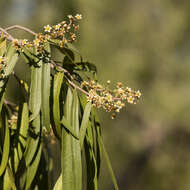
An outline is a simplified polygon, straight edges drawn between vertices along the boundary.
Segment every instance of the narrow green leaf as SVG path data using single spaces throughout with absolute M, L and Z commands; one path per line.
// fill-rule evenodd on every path
M 2 109 L 4 98 L 4 94 L 6 93 L 3 92 L 1 93 L 0 94 L 0 114 Z
M 62 141 L 61 153 L 61 157 L 62 175 L 62 188 L 65 189 L 73 190 L 73 176 L 72 159 L 72 155 L 71 136 L 64 130 L 62 130 L 62 136 L 61 143 Z M 71 116 L 72 102 L 73 96 L 71 91 L 68 87 L 67 98 L 66 96 L 65 107 L 65 116 L 69 123 L 70 122 L 71 124 Z
M 95 154 L 97 166 L 97 177 L 99 177 L 100 173 L 101 156 L 101 144 L 99 138 L 101 138 L 101 133 L 100 122 L 96 112 L 94 108 L 91 111 L 91 118 L 92 128 L 94 132 L 94 149 L 93 147 Z
M 82 171 L 81 156 L 80 141 L 75 138 L 72 137 L 66 130 L 62 130 L 62 184 L 63 189 L 76 190 L 81 190 L 82 188 Z M 79 135 L 79 109 L 78 98 L 75 90 L 73 96 L 70 88 L 68 88 L 67 99 L 66 97 L 65 108 L 65 117 L 70 124 L 71 122 L 71 125 L 77 136 L 78 135 Z
M 88 102 L 85 107 L 85 108 L 81 124 L 80 131 L 80 145 L 82 149 L 84 139 L 86 134 L 87 124 L 88 123 L 91 110 L 91 104 L 92 103 Z
M 8 166 L 6 170 L 7 173 L 8 171 L 9 183 L 11 184 L 9 184 L 12 189 L 13 190 L 17 190 L 15 183 L 14 177 L 12 172 L 9 166 Z M 6 190 L 6 188 L 4 189 Z M 5 173 L 5 175 L 6 175 L 6 174 Z
M 87 176 L 87 189 L 96 190 L 98 189 L 98 185 L 97 172 L 97 166 L 95 157 L 93 147 L 93 141 L 92 128 L 90 121 L 88 124 L 87 132 L 87 136 L 86 134 L 84 143 L 85 151 L 86 162 Z
M 25 189 L 27 190 L 32 189 L 30 187 L 35 176 L 38 168 L 39 163 L 41 158 L 42 148 L 42 143 L 40 143 L 40 146 L 35 158 L 35 159 L 32 163 L 27 169 L 26 183 L 26 187 Z
M 19 150 L 20 148 L 19 152 L 21 151 L 21 147 L 20 147 L 21 145 L 23 149 L 24 148 L 26 147 L 26 141 L 28 133 L 29 121 L 28 114 L 29 116 L 28 107 L 27 103 L 24 103 L 23 106 L 21 116 L 21 118 L 19 130 L 19 139 L 18 137 L 20 144 L 18 148 Z
M 64 128 L 65 126 L 66 130 L 68 130 L 71 134 L 71 135 L 77 139 L 78 140 L 79 140 L 79 136 L 77 136 L 77 135 L 70 124 L 64 116 L 63 116 L 61 121 L 61 125 L 62 123 Z
M 56 182 L 56 184 L 54 186 L 53 190 L 61 190 L 62 188 L 62 174 L 61 174 Z
M 60 102 L 59 97 L 60 99 L 60 93 L 63 80 L 64 75 L 65 74 L 60 72 L 56 74 L 54 78 L 53 95 L 53 118 L 57 134 L 57 135 L 61 136 L 61 128 L 60 119 L 61 121 L 60 114 Z
M 82 167 L 81 154 L 80 141 L 79 141 L 76 139 L 71 137 L 72 148 L 72 152 L 73 170 L 73 174 L 74 180 L 73 182 L 74 190 L 82 190 Z M 73 92 L 73 96 L 72 113 L 72 118 L 71 122 L 74 130 L 77 136 L 78 134 L 79 136 L 79 102 L 77 93 L 76 88 Z
M 106 162 L 108 169 L 112 179 L 113 184 L 115 188 L 115 190 L 119 190 L 119 189 L 116 178 L 113 171 L 110 159 L 109 158 L 108 154 L 106 150 L 103 142 L 101 137 L 99 138 L 103 152 Z
M 18 54 L 15 50 L 15 49 L 11 44 L 8 48 L 6 56 L 8 60 L 7 65 L 5 69 L 5 76 L 6 76 L 10 75 L 13 70 L 18 59 Z
M 47 62 L 48 63 L 43 62 L 42 69 L 42 118 L 43 126 L 45 126 L 47 130 L 47 132 L 50 132 L 50 79 L 51 81 L 50 72 L 50 60 L 49 56 L 50 52 L 50 48 L 49 44 L 46 44 L 45 46 L 45 50 L 46 50 L 48 55 L 45 58 Z
M 3 177 L 3 190 L 11 190 L 12 189 L 11 184 L 10 176 L 9 176 L 8 172 L 7 168 Z
M 29 166 L 32 161 L 33 160 L 35 155 L 38 150 L 39 147 L 38 147 L 40 136 L 41 127 L 40 124 L 40 115 L 38 115 L 32 122 L 30 127 L 29 136 L 27 139 L 27 143 L 25 152 L 24 153 L 25 158 L 26 166 Z
M 31 82 L 30 89 L 29 106 L 30 112 L 32 113 L 30 117 L 30 121 L 31 121 L 36 118 L 40 111 L 41 105 L 41 92 L 42 68 L 42 63 L 41 59 L 40 62 L 37 57 L 35 60 L 37 62 L 38 66 L 31 65 Z M 36 48 L 35 51 L 37 51 Z
M 0 168 L 0 176 L 2 175 L 6 168 L 8 161 L 9 154 L 10 148 L 10 136 L 9 131 L 8 120 L 6 114 L 4 116 L 5 135 L 4 139 L 3 152 Z
M 2 80 L 0 80 L 0 95 L 4 90 L 4 88 L 3 88 L 6 83 L 8 79 L 8 77 L 12 72 L 15 66 L 18 59 L 18 53 L 16 53 L 14 47 L 10 46 L 9 47 L 7 51 L 7 54 L 5 55 L 8 61 L 7 60 L 7 64 L 4 70 L 4 79 Z

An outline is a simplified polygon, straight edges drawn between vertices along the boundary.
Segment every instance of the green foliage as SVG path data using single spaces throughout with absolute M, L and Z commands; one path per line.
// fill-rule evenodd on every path
M 98 190 L 98 180 L 100 172 L 101 151 L 102 149 L 116 190 L 118 190 L 118 186 L 106 151 L 102 141 L 100 123 L 97 117 L 96 111 L 93 107 L 93 102 L 88 101 L 88 95 L 87 87 L 81 87 L 81 84 L 87 79 L 96 80 L 96 65 L 84 61 L 78 51 L 68 42 L 62 47 L 52 40 L 41 41 L 40 47 L 37 40 L 41 39 L 39 37 L 34 40 L 35 45 L 31 47 L 22 46 L 23 41 L 19 44 L 18 40 L 13 40 L 10 42 L 2 35 L 0 41 L 0 55 L 2 59 L 0 63 L 5 66 L 1 68 L 0 89 L 0 160 L 0 188 L 9 190 L 23 189 L 27 190 L 32 189 L 41 189 L 46 181 L 50 181 L 51 155 L 48 154 L 47 139 L 51 142 L 56 141 L 60 143 L 61 160 L 61 172 L 55 184 L 45 184 L 48 189 L 54 186 L 54 190 L 60 189 L 77 190 L 81 190 L 85 188 L 89 190 Z M 8 101 L 6 97 L 8 81 L 12 75 L 19 86 L 18 92 L 22 98 L 19 103 Z M 22 64 L 27 64 L 30 70 L 31 82 L 26 82 L 19 78 L 13 69 L 18 61 L 23 61 Z M 60 50 L 64 58 L 56 63 L 52 58 L 51 51 L 52 47 Z M 75 57 L 79 56 L 80 61 Z M 85 178 L 85 182 L 83 184 L 83 178 Z

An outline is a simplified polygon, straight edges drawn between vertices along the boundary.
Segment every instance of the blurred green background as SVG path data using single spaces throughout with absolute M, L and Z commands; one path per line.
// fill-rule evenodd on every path
M 100 82 L 105 83 L 108 78 L 113 82 L 121 81 L 126 85 L 133 88 L 141 90 L 143 95 L 140 102 L 136 105 L 128 105 L 118 116 L 115 120 L 111 120 L 109 114 L 100 111 L 100 116 L 102 123 L 104 141 L 108 150 L 118 181 L 121 190 L 190 190 L 190 184 L 190 67 L 190 1 L 184 0 L 77 0 L 0 0 L 0 23 L 1 27 L 5 27 L 15 24 L 19 24 L 30 28 L 38 32 L 42 32 L 43 26 L 49 24 L 55 24 L 65 19 L 66 15 L 80 13 L 84 16 L 80 26 L 80 36 L 76 44 L 82 55 L 90 61 L 96 64 L 98 68 L 98 74 Z M 100 180 L 100 189 L 105 190 L 113 190 L 111 179 L 103 161 L 102 166 L 102 172 Z M 8 91 L 17 97 L 17 92 L 14 87 Z M 22 37 L 23 33 L 16 33 Z M 25 75 L 26 71 L 21 74 Z

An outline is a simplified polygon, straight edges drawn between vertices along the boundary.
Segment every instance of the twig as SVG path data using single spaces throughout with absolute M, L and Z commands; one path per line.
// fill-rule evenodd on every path
M 66 79 L 69 83 L 69 84 L 83 93 L 88 96 L 90 94 L 78 86 L 73 82 L 69 79 L 67 78 L 69 77 L 65 77 Z M 70 73 L 65 69 L 58 65 L 52 60 L 51 61 L 52 65 L 55 67 L 57 67 L 61 70 L 68 75 L 69 75 L 69 76 L 73 81 L 74 79 Z
M 16 107 L 17 105 L 5 99 L 3 102 L 5 102 L 3 103 L 11 107 Z
M 27 28 L 19 25 L 15 25 L 5 28 L 6 31 L 17 29 L 23 30 L 31 34 L 36 36 L 38 34 L 36 33 L 30 29 Z
M 9 41 L 13 41 L 14 39 L 5 29 L 1 28 L 0 27 L 0 31 L 6 35 L 8 35 L 6 37 Z
M 83 93 L 88 96 L 89 96 L 89 93 L 84 90 L 78 86 L 66 77 L 65 77 L 69 83 L 69 84 Z

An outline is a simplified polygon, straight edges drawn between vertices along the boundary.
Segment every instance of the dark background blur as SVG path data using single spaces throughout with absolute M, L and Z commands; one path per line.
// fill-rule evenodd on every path
M 109 114 L 100 112 L 100 117 L 102 121 L 103 134 L 105 143 L 109 153 L 121 190 L 190 190 L 190 184 L 190 82 L 190 1 L 184 0 L 84 0 L 0 0 L 0 26 L 5 27 L 15 24 L 19 24 L 30 28 L 38 32 L 42 32 L 43 26 L 49 24 L 55 24 L 65 19 L 67 14 L 73 14 L 80 13 L 84 16 L 80 26 L 80 36 L 76 45 L 84 56 L 86 58 L 97 65 L 99 71 L 98 75 L 101 82 L 105 83 L 108 78 L 113 82 L 121 81 L 130 87 L 141 90 L 143 94 L 141 101 L 136 105 L 128 105 L 115 120 L 111 120 Z M 100 182 L 100 190 L 111 190 L 113 187 L 104 161 Z M 16 88 L 13 88 L 8 90 L 17 97 Z M 25 67 L 21 66 L 17 69 L 22 69 Z M 19 36 L 24 35 L 21 33 L 17 33 Z M 20 75 L 25 76 L 25 71 Z

